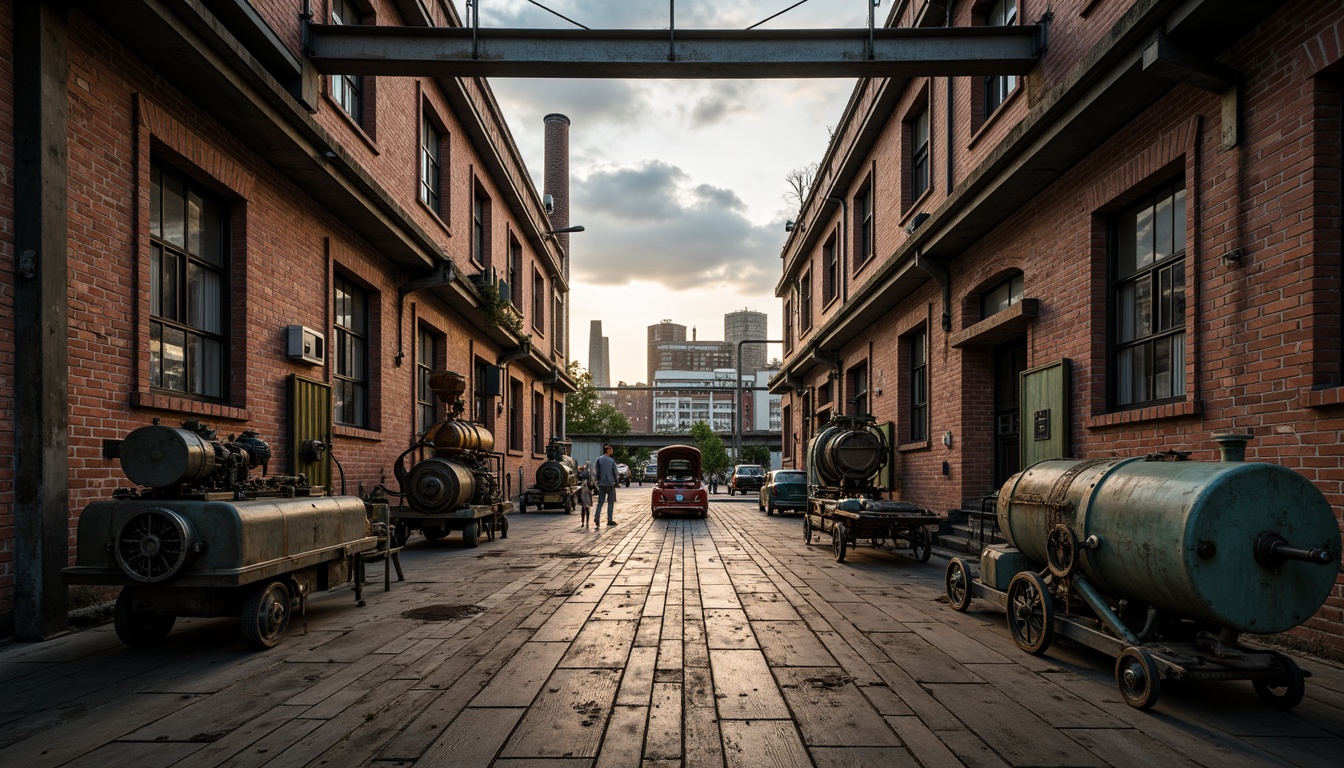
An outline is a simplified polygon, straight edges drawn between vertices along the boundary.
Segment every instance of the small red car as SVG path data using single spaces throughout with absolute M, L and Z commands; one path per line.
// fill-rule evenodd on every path
M 652 492 L 652 515 L 655 519 L 666 513 L 691 513 L 705 519 L 708 513 L 708 493 L 700 481 L 701 469 L 701 453 L 698 448 L 686 445 L 672 445 L 660 449 L 657 456 L 657 480 Z

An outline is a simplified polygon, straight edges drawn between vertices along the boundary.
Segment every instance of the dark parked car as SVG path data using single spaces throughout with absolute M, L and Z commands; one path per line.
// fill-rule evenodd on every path
M 645 482 L 656 483 L 658 478 L 657 460 L 648 463 L 644 468 L 639 481 L 641 485 Z
M 657 461 L 657 482 L 651 494 L 652 517 L 656 518 L 669 513 L 689 513 L 703 518 L 707 517 L 709 503 L 708 493 L 700 481 L 701 471 L 701 454 L 698 448 L 685 445 L 667 446 L 659 451 Z
M 758 492 L 764 483 L 765 475 L 764 471 L 760 465 L 750 464 L 738 464 L 734 468 L 728 484 L 728 491 L 730 496 L 739 493 L 745 494 Z
M 807 505 L 807 485 L 806 472 L 801 470 L 775 470 L 768 473 L 759 494 L 759 509 L 771 515 L 788 510 L 806 511 Z

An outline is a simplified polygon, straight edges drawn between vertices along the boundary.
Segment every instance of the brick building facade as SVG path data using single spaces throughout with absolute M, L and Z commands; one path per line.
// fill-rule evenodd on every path
M 976 504 L 1028 460 L 1018 452 L 1020 431 L 1049 435 L 1047 408 L 1020 413 L 1018 382 L 1053 376 L 1061 387 L 1053 405 L 1062 455 L 1102 459 L 1178 449 L 1204 461 L 1217 458 L 1212 432 L 1252 432 L 1248 459 L 1280 463 L 1310 478 L 1338 512 L 1344 505 L 1344 373 L 1341 369 L 1341 87 L 1344 82 L 1344 19 L 1336 2 L 1000 0 L 956 3 L 897 2 L 887 26 L 1031 24 L 1050 13 L 1046 51 L 1025 76 L 865 80 L 858 83 L 783 252 L 785 270 L 776 290 L 785 307 L 786 358 L 771 387 L 784 394 L 785 466 L 801 466 L 807 438 L 832 414 L 860 411 L 894 423 L 900 488 L 904 498 L 942 511 Z M 1338 587 L 1318 614 L 1294 633 L 1300 639 L 1344 649 L 1344 587 Z
M 195 417 L 227 435 L 255 429 L 274 449 L 271 471 L 292 471 L 291 388 L 297 379 L 332 389 L 334 409 L 328 441 L 344 472 L 331 483 L 352 493 L 391 478 L 394 460 L 443 409 L 418 384 L 430 369 L 457 370 L 469 379 L 467 415 L 493 429 L 512 492 L 541 463 L 547 437 L 563 430 L 568 321 L 567 242 L 549 233 L 568 223 L 549 216 L 484 80 L 320 75 L 302 63 L 303 3 L 1 2 L 0 103 L 0 364 L 0 554 L 0 632 L 36 639 L 64 629 L 66 603 L 58 572 L 70 559 L 78 510 L 128 482 L 102 447 L 156 418 L 171 426 Z M 401 0 L 322 0 L 312 3 L 315 23 L 461 26 L 450 2 Z M 309 348 L 311 361 L 289 357 L 287 328 L 302 325 L 324 336 L 325 349 Z M 560 216 L 568 216 L 567 179 L 553 178 L 552 166 L 567 173 L 567 157 L 548 162 L 546 184 Z M 544 130 L 568 129 L 568 119 L 553 115 Z M 567 133 L 546 144 L 568 147 Z

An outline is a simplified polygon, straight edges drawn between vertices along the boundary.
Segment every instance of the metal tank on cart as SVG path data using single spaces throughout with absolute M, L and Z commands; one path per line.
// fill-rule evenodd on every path
M 1156 703 L 1162 679 L 1250 679 L 1264 702 L 1286 710 L 1302 700 L 1304 674 L 1287 655 L 1244 647 L 1239 641 L 1242 633 L 1271 634 L 1290 630 L 1314 616 L 1337 582 L 1341 544 L 1339 522 L 1323 494 L 1302 475 L 1276 464 L 1243 461 L 1249 435 L 1219 435 L 1221 462 L 1187 461 L 1187 454 L 1167 453 L 1127 459 L 1059 460 L 1038 462 L 1008 480 L 997 496 L 997 521 L 1011 546 L 985 548 L 978 580 L 960 558 L 949 562 L 946 583 L 950 604 L 963 611 L 976 595 L 1006 607 L 1009 627 L 1017 644 L 1030 653 L 1044 653 L 1056 633 L 1117 656 L 1116 683 L 1129 704 L 1143 709 Z
M 519 512 L 525 513 L 530 509 L 560 509 L 571 515 L 576 507 L 579 490 L 579 467 L 570 454 L 572 445 L 570 441 L 552 437 L 546 448 L 547 459 L 535 470 L 535 484 L 524 491 L 520 496 Z

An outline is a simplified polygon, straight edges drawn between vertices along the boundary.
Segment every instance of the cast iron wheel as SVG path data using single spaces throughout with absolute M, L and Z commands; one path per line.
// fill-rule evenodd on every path
M 1117 659 L 1115 670 L 1115 678 L 1119 691 L 1128 705 L 1145 711 L 1156 703 L 1160 695 L 1160 675 L 1152 656 L 1147 650 L 1136 647 L 1127 647 Z
M 265 650 L 276 646 L 281 640 L 287 628 L 292 611 L 290 588 L 282 581 L 272 581 L 259 584 L 249 592 L 244 602 L 241 618 L 242 622 L 242 632 L 246 645 L 255 650 Z
M 123 587 L 116 601 L 114 615 L 114 624 L 117 636 L 125 644 L 132 647 L 143 647 L 156 644 L 164 639 L 170 632 L 175 622 L 176 617 L 172 615 L 158 615 L 135 611 L 132 607 L 130 587 Z
M 921 525 L 911 530 L 911 547 L 912 555 L 921 563 L 925 563 L 930 559 L 931 553 L 931 538 L 927 529 Z
M 1014 640 L 1021 649 L 1033 655 L 1040 655 L 1048 648 L 1053 637 L 1053 606 L 1044 581 L 1038 574 L 1030 571 L 1023 571 L 1014 576 L 1007 591 L 1007 623 Z
M 813 536 L 813 528 L 811 522 L 810 517 L 805 514 L 803 524 L 803 532 L 804 542 L 807 546 L 811 544 Z
M 1077 545 L 1076 538 L 1070 528 L 1062 523 L 1055 526 L 1047 535 L 1046 550 L 1047 565 L 1052 575 L 1060 579 L 1068 578 L 1075 569 L 1077 562 Z
M 843 524 L 836 522 L 832 531 L 832 547 L 834 556 L 836 562 L 844 562 L 848 545 L 847 532 Z
M 1305 675 L 1298 665 L 1289 657 L 1279 652 L 1270 652 L 1274 665 L 1280 668 L 1283 677 L 1274 681 L 1254 680 L 1253 685 L 1257 694 L 1265 704 L 1275 709 L 1286 710 L 1292 709 L 1303 700 L 1305 689 Z
M 433 541 L 444 538 L 448 533 L 447 529 L 441 526 L 425 526 L 420 530 L 425 539 Z
M 969 571 L 965 561 L 958 557 L 952 557 L 949 562 L 945 574 L 945 589 L 950 607 L 959 612 L 964 612 L 969 608 L 972 598 Z
M 465 524 L 462 531 L 463 541 L 468 548 L 474 548 L 478 546 L 478 523 L 474 520 Z
M 509 524 L 507 516 L 501 515 L 499 527 L 500 529 L 500 537 L 503 539 L 507 539 L 508 534 Z

